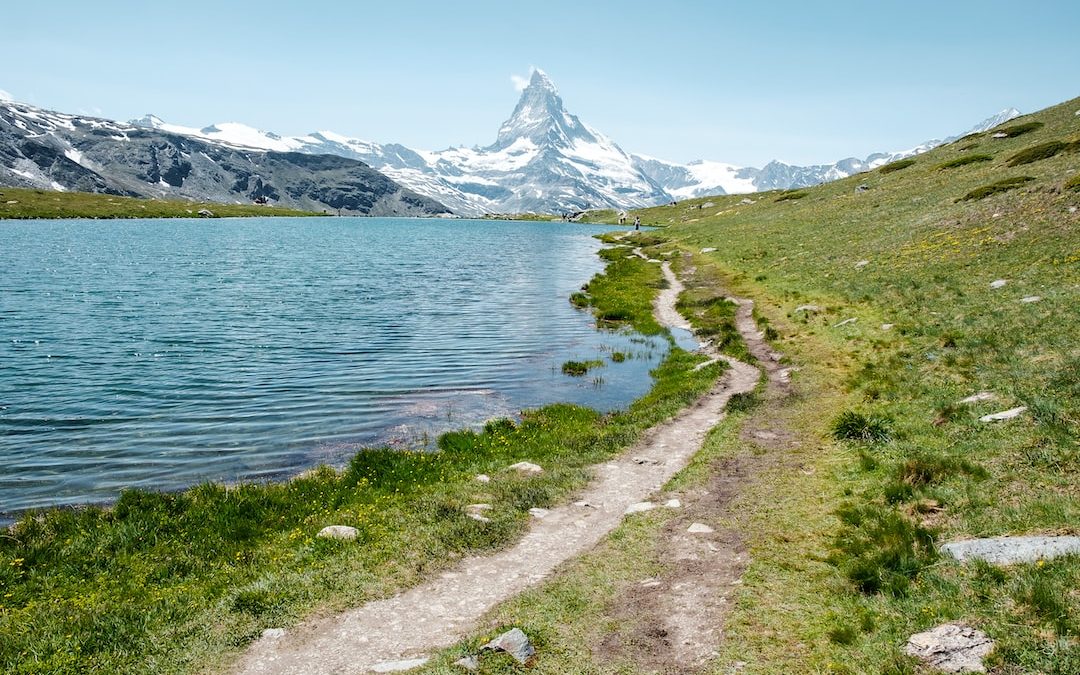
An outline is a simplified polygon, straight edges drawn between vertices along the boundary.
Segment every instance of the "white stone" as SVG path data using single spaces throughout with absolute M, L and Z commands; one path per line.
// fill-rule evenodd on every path
M 857 321 L 857 317 L 853 317 L 842 321 L 834 325 L 834 328 L 852 324 Z
M 482 483 L 489 483 L 491 480 L 490 476 L 483 474 L 479 474 L 473 479 L 476 481 Z
M 1029 563 L 1037 561 L 1080 552 L 1080 536 L 1006 536 L 949 542 L 941 546 L 941 552 L 963 562 L 971 560 L 982 560 L 989 563 L 1005 565 L 1019 563 Z
M 998 289 L 1003 287 L 1007 284 L 1007 280 L 1003 279 L 999 279 L 992 281 L 989 285 L 991 289 Z
M 651 502 L 641 502 L 628 506 L 624 513 L 627 514 L 633 514 L 648 511 L 656 508 L 656 505 Z
M 371 672 L 380 673 L 400 672 L 414 669 L 424 665 L 429 661 L 429 657 L 422 657 L 413 659 L 394 661 L 389 661 L 376 664 L 370 667 Z
M 987 672 L 981 660 L 993 651 L 994 643 L 986 634 L 973 628 L 959 624 L 943 624 L 931 630 L 911 636 L 904 648 L 904 652 L 919 659 L 928 665 L 948 673 L 979 672 Z
M 981 391 L 957 401 L 960 404 L 967 404 L 987 401 L 996 400 L 997 396 L 995 393 L 988 391 Z
M 983 416 L 979 418 L 981 422 L 989 422 L 1007 420 L 1014 418 L 1018 416 L 1027 410 L 1027 406 L 1020 406 L 1015 408 L 1000 412 Z
M 795 308 L 794 313 L 805 312 L 817 312 L 821 311 L 821 307 L 813 304 L 805 304 Z
M 544 518 L 549 514 L 549 510 L 542 508 L 537 507 L 529 508 L 529 514 L 533 517 L 540 519 Z
M 682 505 L 680 499 L 671 499 L 666 501 L 663 505 L 665 508 L 674 509 L 680 508 Z
M 1033 303 L 1038 302 L 1042 299 L 1041 296 L 1034 295 L 1036 296 L 1029 296 L 1025 297 L 1020 300 L 1021 303 Z
M 358 532 L 356 528 L 349 526 L 335 525 L 325 527 L 318 532 L 317 537 L 322 538 L 327 538 L 345 540 L 354 540 L 358 537 Z
M 886 323 L 881 325 L 881 330 L 886 331 L 887 331 L 891 330 L 894 326 L 894 324 L 890 323 Z
M 508 469 L 513 470 L 523 475 L 536 475 L 543 473 L 543 469 L 538 465 L 526 461 L 522 461 L 509 466 Z
M 286 632 L 283 628 L 267 628 L 261 634 L 261 638 L 265 640 L 274 640 L 279 639 L 285 636 Z
M 869 260 L 860 260 L 860 261 L 856 263 L 855 267 L 857 268 L 861 268 L 866 266 L 869 264 Z
M 703 254 L 705 254 L 717 251 L 718 249 L 714 247 L 709 247 L 705 248 L 702 248 L 700 252 Z
M 691 524 L 687 530 L 687 532 L 694 534 L 709 534 L 714 532 L 714 529 L 702 523 L 695 522 Z

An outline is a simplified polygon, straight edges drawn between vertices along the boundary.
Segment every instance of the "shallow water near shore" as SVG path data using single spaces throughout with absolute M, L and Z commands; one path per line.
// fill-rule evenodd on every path
M 319 463 L 341 464 L 362 446 L 430 444 L 439 432 L 556 401 L 575 402 L 605 411 L 624 406 L 650 389 L 649 372 L 668 351 L 665 339 L 597 330 L 590 313 L 573 308 L 566 299 L 603 267 L 592 234 L 606 229 L 563 223 L 345 218 L 307 219 L 255 218 L 230 220 L 33 221 L 0 224 L 0 512 L 111 500 L 126 486 L 171 491 L 205 480 L 258 480 L 284 477 Z M 606 365 L 577 378 L 562 374 L 560 365 L 569 360 L 602 360 Z M 608 358 L 614 350 L 629 355 L 621 364 Z

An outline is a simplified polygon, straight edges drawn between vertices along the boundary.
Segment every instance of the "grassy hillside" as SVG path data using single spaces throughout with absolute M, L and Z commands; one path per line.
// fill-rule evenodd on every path
M 0 187 L 0 219 L 121 218 L 184 218 L 197 217 L 199 210 L 208 209 L 217 217 L 262 216 L 312 216 L 324 214 L 270 206 L 208 203 L 173 200 L 143 199 L 100 194 L 51 191 Z
M 938 556 L 937 544 L 954 539 L 999 535 L 1080 533 L 1080 103 L 1077 99 L 872 172 L 805 190 L 703 198 L 639 211 L 643 224 L 668 226 L 648 236 L 669 241 L 652 255 L 679 249 L 684 274 L 721 280 L 733 293 L 755 299 L 760 326 L 794 368 L 795 396 L 770 397 L 718 426 L 693 466 L 670 483 L 661 499 L 699 493 L 739 465 L 751 479 L 706 521 L 726 538 L 744 542 L 751 558 L 725 622 L 722 649 L 705 672 L 922 672 L 900 649 L 909 635 L 948 621 L 961 620 L 988 632 L 998 645 L 988 664 L 996 673 L 1080 673 L 1080 557 L 1001 568 L 980 564 L 960 565 Z M 569 566 L 557 579 L 492 613 L 491 626 L 522 625 L 544 645 L 535 672 L 641 672 L 673 652 L 664 642 L 663 616 L 651 617 L 641 599 L 643 578 L 678 579 L 678 567 L 665 543 L 679 521 L 676 513 L 658 510 L 629 519 L 598 551 Z M 494 628 L 449 651 L 430 672 L 451 672 L 447 662 L 498 632 Z M 982 422 L 980 416 L 1020 406 L 1028 410 L 1010 421 Z M 960 400 L 983 390 L 996 399 L 963 405 Z

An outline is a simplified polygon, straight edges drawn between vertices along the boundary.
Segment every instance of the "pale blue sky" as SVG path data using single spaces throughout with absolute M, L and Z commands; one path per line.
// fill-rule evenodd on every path
M 386 1 L 138 2 L 50 0 L 36 3 L 7 3 L 0 17 L 0 87 L 20 100 L 55 109 L 128 119 L 152 112 L 173 123 L 196 126 L 235 120 L 290 136 L 320 130 L 425 149 L 489 144 L 518 99 L 510 77 L 528 75 L 531 65 L 544 69 L 558 85 L 568 108 L 628 150 L 679 161 L 703 158 L 759 166 L 772 158 L 806 164 L 907 147 L 961 130 L 1010 105 L 1028 112 L 1080 95 L 1080 1 L 924 1 L 840 2 L 711 2 L 622 0 L 618 2 L 446 2 Z

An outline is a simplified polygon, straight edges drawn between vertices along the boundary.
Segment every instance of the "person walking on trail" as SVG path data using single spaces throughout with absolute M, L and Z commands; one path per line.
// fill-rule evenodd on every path
M 635 231 L 640 230 L 640 217 L 636 216 L 635 219 L 634 223 L 634 227 Z

